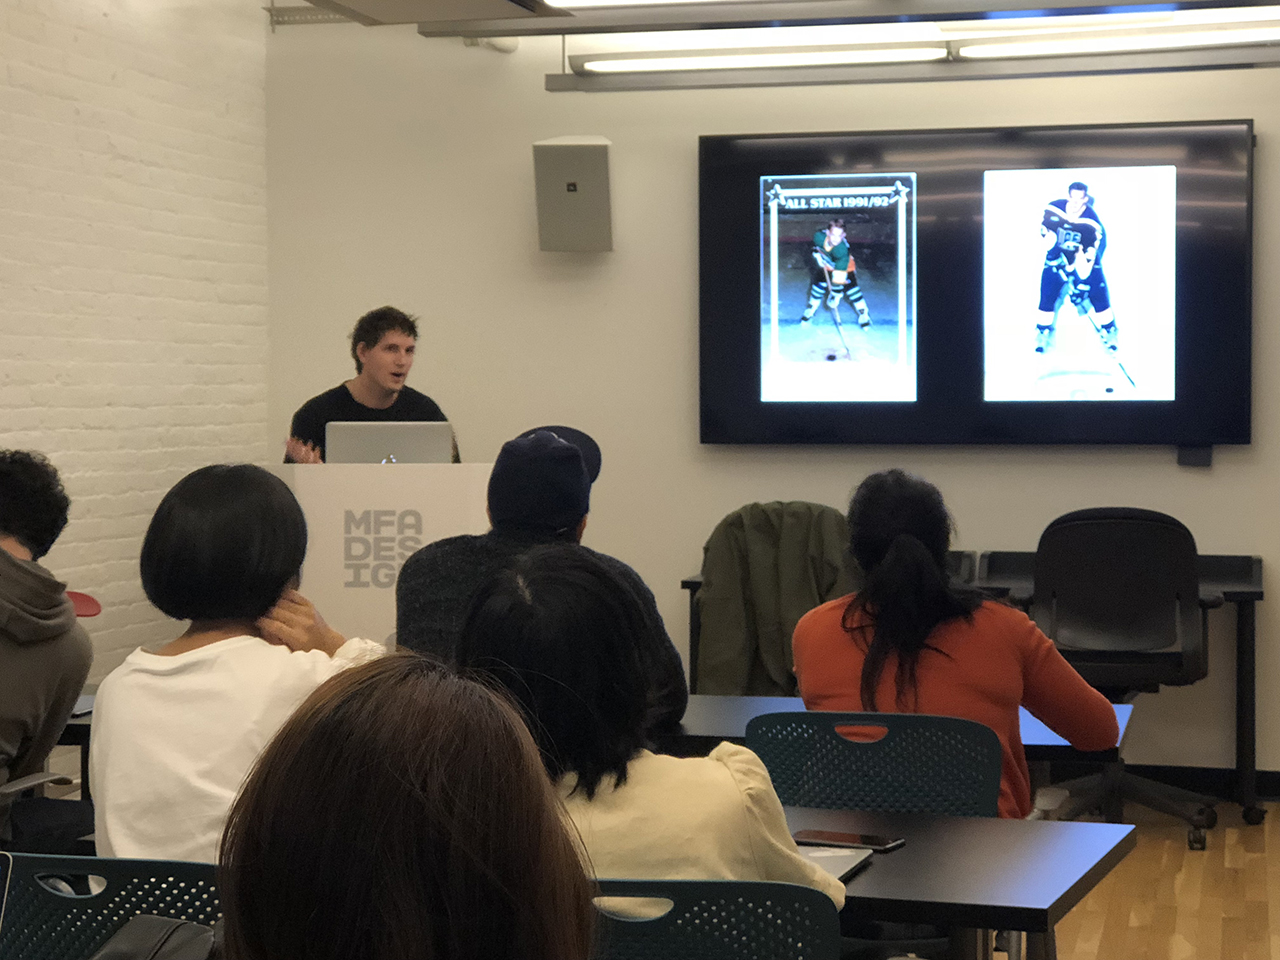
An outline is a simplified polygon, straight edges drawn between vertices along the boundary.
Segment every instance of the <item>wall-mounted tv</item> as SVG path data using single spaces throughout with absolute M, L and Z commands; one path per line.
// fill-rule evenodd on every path
M 707 443 L 1110 443 L 1200 446 L 1250 442 L 1252 121 L 1163 124 L 723 136 L 700 139 L 700 346 L 701 440 Z

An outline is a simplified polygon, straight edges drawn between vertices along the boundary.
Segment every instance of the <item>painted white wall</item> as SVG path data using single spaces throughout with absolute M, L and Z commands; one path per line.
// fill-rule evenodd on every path
M 172 635 L 175 627 L 145 601 L 136 573 L 141 538 L 162 492 L 187 471 L 209 462 L 266 458 L 267 377 L 265 92 L 266 24 L 262 10 L 238 0 L 6 0 L 0 12 L 0 417 L 0 447 L 40 449 L 58 466 L 73 503 L 70 524 L 45 562 L 62 578 L 101 599 L 105 612 L 87 624 L 98 654 L 91 679 L 105 675 L 133 646 Z
M 959 549 L 1032 549 L 1044 524 L 1067 509 L 1124 503 L 1172 512 L 1190 525 L 1203 552 L 1261 554 L 1272 567 L 1280 563 L 1279 448 L 1275 436 L 1280 380 L 1265 373 L 1280 360 L 1277 275 L 1263 268 L 1280 254 L 1280 178 L 1272 145 L 1280 131 L 1280 71 L 1262 70 L 1099 78 L 612 94 L 546 94 L 542 75 L 559 69 L 559 39 L 524 39 L 513 56 L 418 37 L 412 29 L 342 26 L 281 29 L 268 42 L 268 137 L 271 343 L 269 419 L 272 444 L 282 444 L 291 413 L 303 400 L 351 375 L 344 337 L 361 311 L 388 302 L 422 315 L 423 334 L 412 384 L 434 396 L 457 425 L 464 459 L 491 460 L 504 440 L 533 425 L 566 421 L 593 433 L 605 452 L 585 542 L 632 563 L 652 586 L 678 645 L 686 636 L 686 600 L 677 582 L 700 567 L 702 542 L 721 515 L 752 500 L 809 499 L 843 506 L 854 483 L 870 471 L 898 464 L 939 484 L 959 524 Z M 1239 118 L 1256 120 L 1255 444 L 1219 450 L 1211 470 L 1179 468 L 1166 448 L 730 448 L 699 446 L 697 431 L 697 138 L 701 134 Z M 533 141 L 571 134 L 599 134 L 611 140 L 615 252 L 598 255 L 548 254 L 537 250 L 531 148 Z M 1224 766 L 1233 765 L 1233 637 L 1229 613 L 1214 614 L 1212 675 L 1196 687 L 1146 697 L 1132 726 L 1128 758 L 1134 762 Z M 1259 686 L 1265 693 L 1280 666 L 1280 599 L 1259 606 Z M 1280 704 L 1264 694 L 1259 711 L 1260 767 L 1280 770 Z

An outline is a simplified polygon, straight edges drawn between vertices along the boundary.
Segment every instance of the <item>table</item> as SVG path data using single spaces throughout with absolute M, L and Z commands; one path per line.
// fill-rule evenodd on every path
M 846 884 L 847 902 L 870 919 L 985 929 L 1006 929 L 1045 934 L 1136 846 L 1136 829 L 1132 825 L 875 813 L 788 807 L 785 812 L 790 830 L 811 828 L 905 837 L 906 845 L 890 854 L 876 854 L 871 865 Z M 1052 937 L 1044 938 L 1046 955 L 1053 957 Z
M 1234 605 L 1236 612 L 1236 757 L 1234 799 L 1242 806 L 1244 821 L 1254 825 L 1262 823 L 1266 811 L 1258 805 L 1256 759 L 1256 603 L 1264 598 L 1262 583 L 1262 558 L 1253 556 L 1233 555 L 1201 555 L 1197 558 L 1201 599 L 1213 601 L 1219 598 Z M 1034 591 L 1034 552 L 1010 551 L 993 551 L 981 554 L 974 585 L 998 596 L 1006 596 L 1014 603 L 1029 604 Z
M 658 738 L 659 752 L 680 756 L 705 756 L 721 741 L 744 743 L 747 723 L 756 716 L 768 713 L 805 710 L 803 701 L 797 697 L 723 696 L 694 694 L 690 696 L 680 733 Z M 1024 709 L 1020 709 L 1020 728 L 1026 756 L 1030 763 L 1069 760 L 1101 762 L 1115 762 L 1119 757 L 1119 748 L 1097 752 L 1079 752 Z M 1133 708 L 1131 704 L 1115 705 L 1122 743 Z

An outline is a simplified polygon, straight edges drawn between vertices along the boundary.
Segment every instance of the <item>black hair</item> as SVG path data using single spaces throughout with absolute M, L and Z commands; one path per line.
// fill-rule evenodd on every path
M 358 347 L 363 345 L 371 349 L 376 346 L 388 332 L 395 330 L 402 332 L 416 340 L 418 336 L 416 318 L 392 306 L 385 306 L 372 310 L 360 317 L 351 333 L 351 354 L 356 366 L 357 373 L 362 372 L 363 365 L 359 358 Z
M 636 592 L 587 549 L 572 544 L 536 546 L 489 579 L 476 594 L 464 623 L 456 654 L 459 667 L 487 677 L 504 688 L 522 707 L 550 777 L 557 779 L 569 771 L 578 774 L 577 786 L 591 799 L 605 774 L 613 774 L 618 785 L 625 781 L 627 764 L 646 743 L 647 688 L 638 653 L 646 630 L 643 609 Z
M 1075 181 L 1070 184 L 1068 188 L 1068 194 L 1074 191 L 1081 191 L 1088 195 L 1088 188 L 1086 184 L 1079 181 Z
M 876 690 L 890 654 L 897 654 L 896 689 L 897 708 L 907 710 L 906 693 L 914 690 L 919 657 L 925 649 L 937 650 L 927 640 L 938 624 L 960 617 L 970 618 L 983 600 L 978 592 L 952 584 L 946 571 L 946 559 L 953 523 L 938 489 L 926 481 L 896 468 L 868 476 L 856 489 L 849 507 L 850 552 L 865 576 L 864 585 L 845 609 L 842 624 L 857 642 L 867 645 L 860 686 L 863 709 L 877 711 Z
M 0 450 L 0 533 L 16 538 L 37 560 L 46 555 L 67 524 L 70 502 L 56 469 L 42 453 L 22 450 Z
M 306 554 L 307 525 L 297 500 L 283 481 L 260 467 L 247 464 L 205 466 L 184 477 L 163 497 L 148 527 L 141 553 L 141 579 L 147 598 L 164 613 L 175 619 L 204 620 L 254 620 L 266 613 L 297 578 Z

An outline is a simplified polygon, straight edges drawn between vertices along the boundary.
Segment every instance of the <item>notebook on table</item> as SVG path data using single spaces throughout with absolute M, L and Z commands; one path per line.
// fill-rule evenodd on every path
M 872 850 L 806 845 L 800 845 L 799 849 L 801 856 L 821 869 L 836 877 L 842 882 L 846 882 L 868 865 L 873 854 Z

